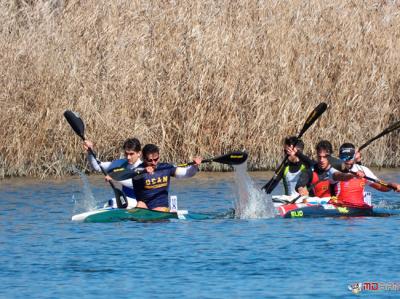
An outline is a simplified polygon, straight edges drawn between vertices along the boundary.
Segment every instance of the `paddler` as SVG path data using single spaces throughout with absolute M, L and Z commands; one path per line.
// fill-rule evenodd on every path
M 178 178 L 185 178 L 194 176 L 199 171 L 198 167 L 202 161 L 202 157 L 197 157 L 193 159 L 193 165 L 184 167 L 180 167 L 167 163 L 159 163 L 160 155 L 158 146 L 151 144 L 147 144 L 142 148 L 143 162 L 138 168 L 144 168 L 145 172 L 132 180 L 136 198 L 138 202 L 137 207 L 150 209 L 160 211 L 169 211 L 169 205 L 168 196 L 171 176 Z
M 295 188 L 298 180 L 302 172 L 311 167 L 314 162 L 304 154 L 303 155 L 304 145 L 303 141 L 295 136 L 291 136 L 284 139 L 284 152 L 288 157 L 288 161 L 284 169 L 282 177 L 283 186 L 284 186 L 285 195 L 292 196 L 297 196 L 298 194 Z
M 335 187 L 335 192 L 336 198 L 334 198 L 329 202 L 336 205 L 341 206 L 361 208 L 372 208 L 371 203 L 366 201 L 364 197 L 365 192 L 364 191 L 366 184 L 377 190 L 384 192 L 390 191 L 392 189 L 381 184 L 368 181 L 364 178 L 354 177 L 345 182 L 341 181 L 336 182 Z M 367 167 L 357 164 L 359 162 L 360 156 L 356 150 L 354 145 L 350 143 L 345 143 L 340 146 L 339 153 L 339 158 L 344 162 L 345 166 L 344 172 L 348 173 L 351 172 L 362 172 L 367 177 L 378 180 L 375 174 Z M 387 183 L 394 188 L 396 192 L 400 192 L 400 185 L 395 183 Z
M 100 162 L 101 165 L 106 172 L 108 172 L 113 169 L 119 168 L 134 169 L 143 163 L 140 158 L 141 154 L 141 146 L 140 141 L 136 138 L 130 138 L 124 141 L 122 148 L 124 153 L 125 158 L 119 159 L 109 162 Z M 128 198 L 129 206 L 133 206 L 137 204 L 136 203 L 135 196 L 131 179 L 118 182 L 122 184 L 122 190 Z M 85 140 L 83 144 L 88 156 L 88 160 L 90 164 L 93 169 L 99 172 L 101 171 L 100 167 L 96 161 L 94 156 L 90 153 L 89 148 L 93 149 L 93 143 L 89 140 Z M 116 206 L 115 199 L 113 202 L 109 202 L 109 206 Z M 112 178 L 106 175 L 106 180 L 112 180 Z
M 334 196 L 335 192 L 334 185 L 337 181 L 345 181 L 357 176 L 364 176 L 363 172 L 357 172 L 357 174 L 343 173 L 331 166 L 332 157 L 331 157 L 333 150 L 331 143 L 326 140 L 322 140 L 316 145 L 317 159 L 317 163 L 305 172 L 302 172 L 296 185 L 296 191 L 302 196 L 311 196 L 323 198 Z M 339 161 L 339 167 L 341 164 Z

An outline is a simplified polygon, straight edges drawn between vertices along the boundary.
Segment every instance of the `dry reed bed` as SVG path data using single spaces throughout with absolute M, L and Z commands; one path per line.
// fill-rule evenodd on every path
M 251 169 L 274 168 L 281 158 L 281 143 L 284 136 L 297 133 L 311 110 L 322 100 L 329 104 L 329 110 L 305 136 L 306 152 L 312 154 L 312 147 L 321 138 L 331 140 L 336 148 L 346 140 L 359 145 L 399 118 L 400 86 L 400 9 L 390 1 L 364 1 L 360 3 L 337 0 L 332 2 L 319 0 L 303 1 L 218 1 L 204 0 L 182 1 L 131 1 L 77 0 L 29 1 L 16 0 L 0 2 L 0 99 L 2 108 L 0 112 L 0 176 L 32 176 L 63 175 L 70 172 L 70 165 L 86 166 L 80 142 L 61 115 L 65 109 L 71 109 L 80 113 L 87 126 L 87 136 L 96 142 L 101 159 L 110 159 L 119 155 L 119 146 L 126 137 L 137 136 L 144 143 L 152 142 L 161 145 L 163 160 L 181 162 L 197 154 L 205 156 L 215 155 L 235 149 L 246 149 L 250 154 L 249 165 Z M 365 164 L 383 166 L 399 166 L 399 134 L 395 133 L 374 143 L 364 151 Z M 216 171 L 221 165 L 214 165 Z

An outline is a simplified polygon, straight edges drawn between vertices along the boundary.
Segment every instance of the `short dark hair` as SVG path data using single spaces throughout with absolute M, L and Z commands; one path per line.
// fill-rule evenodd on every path
M 151 144 L 147 144 L 143 147 L 142 154 L 144 158 L 145 156 L 145 158 L 150 154 L 159 153 L 159 149 L 157 145 Z
M 329 155 L 333 153 L 333 149 L 332 145 L 329 141 L 325 140 L 321 140 L 316 146 L 316 151 L 318 152 L 322 150 L 325 150 Z
M 136 138 L 130 138 L 125 141 L 122 148 L 125 150 L 131 150 L 137 152 L 141 151 L 141 146 L 140 141 Z
M 284 145 L 293 146 L 294 146 L 300 150 L 303 151 L 304 147 L 304 145 L 303 141 L 295 136 L 290 136 L 284 139 Z

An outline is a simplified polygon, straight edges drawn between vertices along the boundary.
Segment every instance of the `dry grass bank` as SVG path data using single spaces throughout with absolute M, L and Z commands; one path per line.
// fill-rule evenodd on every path
M 101 158 L 110 159 L 119 153 L 118 147 L 126 137 L 137 136 L 145 143 L 152 142 L 161 145 L 164 160 L 182 162 L 196 154 L 207 156 L 218 154 L 234 149 L 247 149 L 250 154 L 249 166 L 253 169 L 273 168 L 281 158 L 281 143 L 284 136 L 298 132 L 309 112 L 322 100 L 330 105 L 329 110 L 305 136 L 307 153 L 320 138 L 331 140 L 336 148 L 346 140 L 359 145 L 399 118 L 400 86 L 400 7 L 390 1 L 301 1 L 214 1 L 208 0 L 178 1 L 134 1 L 74 0 L 32 1 L 15 0 L 0 2 L 0 137 L 0 176 L 29 176 L 64 175 L 72 164 L 83 166 L 85 161 L 79 141 L 61 115 L 67 108 L 79 112 L 86 123 L 88 137 L 95 141 Z M 365 164 L 384 166 L 400 165 L 399 138 L 398 132 L 378 141 L 364 151 Z

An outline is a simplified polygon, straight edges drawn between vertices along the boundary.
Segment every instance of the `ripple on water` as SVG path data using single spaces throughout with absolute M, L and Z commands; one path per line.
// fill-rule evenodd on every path
M 0 298 L 106 298 L 166 298 L 170 297 L 205 298 L 354 298 L 347 288 L 350 283 L 368 281 L 397 282 L 400 264 L 398 234 L 400 217 L 375 218 L 321 219 L 222 219 L 198 221 L 178 221 L 159 223 L 139 223 L 131 222 L 100 224 L 76 224 L 69 220 L 74 211 L 73 195 L 80 206 L 82 199 L 82 184 L 73 178 L 65 181 L 28 181 L 14 185 L 9 181 L 0 187 L 0 280 L 2 284 Z M 180 207 L 198 212 L 224 213 L 231 209 L 236 198 L 235 174 L 231 173 L 201 174 L 191 180 L 172 181 L 172 192 L 178 195 Z M 88 184 L 98 206 L 112 194 L 100 177 L 89 177 Z M 399 202 L 398 193 L 380 193 L 373 191 L 375 204 L 383 200 L 391 206 Z M 247 178 L 252 180 L 251 187 L 241 186 L 248 191 L 262 185 L 268 176 L 257 173 Z M 398 181 L 397 173 L 390 173 L 388 180 Z M 378 296 L 385 297 L 398 295 L 384 292 Z

